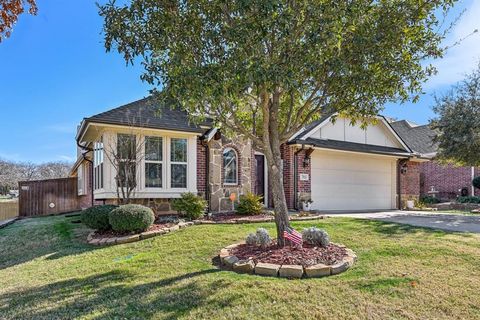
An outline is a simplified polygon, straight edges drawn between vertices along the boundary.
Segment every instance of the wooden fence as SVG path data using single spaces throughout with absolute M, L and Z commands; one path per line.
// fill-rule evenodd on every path
M 0 204 L 0 221 L 9 219 L 17 217 L 19 214 L 19 203 L 16 201 L 1 201 Z
M 19 215 L 22 217 L 57 214 L 79 210 L 77 187 L 77 178 L 64 178 L 60 179 L 19 182 Z

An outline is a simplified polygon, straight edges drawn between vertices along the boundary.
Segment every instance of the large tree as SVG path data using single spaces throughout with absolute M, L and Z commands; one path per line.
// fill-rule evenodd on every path
M 480 66 L 470 74 L 461 82 L 455 85 L 449 92 L 442 96 L 436 98 L 436 104 L 433 108 L 437 115 L 431 124 L 432 128 L 436 130 L 437 134 L 435 140 L 439 148 L 438 159 L 447 162 L 452 162 L 459 165 L 480 166 Z
M 423 66 L 424 59 L 441 57 L 444 49 L 439 45 L 445 33 L 439 32 L 441 21 L 436 14 L 446 13 L 455 1 L 449 0 L 387 0 L 383 1 L 361 0 L 350 1 L 324 0 L 293 1 L 289 0 L 245 0 L 213 1 L 134 0 L 120 5 L 113 0 L 99 7 L 104 20 L 105 43 L 107 50 L 116 49 L 123 54 L 127 62 L 141 61 L 145 69 L 142 79 L 157 88 L 158 98 L 171 100 L 195 116 L 211 116 L 223 130 L 242 134 L 253 141 L 255 149 L 264 153 L 268 162 L 279 243 L 284 244 L 281 234 L 289 223 L 282 179 L 280 146 L 305 125 L 319 117 L 326 108 L 335 109 L 355 122 L 360 121 L 364 123 L 390 101 L 404 101 L 415 97 L 421 90 L 421 85 L 435 70 L 429 65 Z
M 0 0 L 0 43 L 4 38 L 8 38 L 10 35 L 14 25 L 18 21 L 18 16 L 27 11 L 32 15 L 36 15 L 37 11 L 36 0 Z

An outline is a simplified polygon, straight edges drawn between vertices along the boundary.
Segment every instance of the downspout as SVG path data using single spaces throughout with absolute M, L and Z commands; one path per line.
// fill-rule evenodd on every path
M 94 181 L 94 174 L 93 161 L 87 158 L 86 159 L 86 154 L 93 151 L 93 149 L 86 147 L 82 145 L 77 141 L 77 146 L 83 150 L 88 151 L 84 153 L 82 152 L 82 159 L 90 163 L 90 181 L 89 181 L 91 185 L 90 191 L 91 195 L 91 206 L 94 206 L 94 189 L 93 185 Z
M 475 168 L 473 165 L 471 168 L 471 178 L 472 182 L 475 177 Z M 471 190 L 471 195 L 472 197 L 475 196 L 475 188 L 472 183 Z

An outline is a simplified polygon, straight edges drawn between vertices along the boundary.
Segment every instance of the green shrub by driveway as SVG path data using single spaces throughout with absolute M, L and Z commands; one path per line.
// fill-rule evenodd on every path
M 131 204 L 126 204 L 128 205 L 123 205 L 110 212 L 109 217 L 109 222 L 113 230 L 122 232 L 139 231 L 143 231 L 153 224 L 155 217 L 153 211 L 149 208 L 141 205 Z
M 84 224 L 93 229 L 102 230 L 107 230 L 111 228 L 109 221 L 109 216 L 110 212 L 117 208 L 119 206 L 111 205 L 102 205 L 98 206 L 94 206 L 82 211 L 81 216 L 81 220 Z

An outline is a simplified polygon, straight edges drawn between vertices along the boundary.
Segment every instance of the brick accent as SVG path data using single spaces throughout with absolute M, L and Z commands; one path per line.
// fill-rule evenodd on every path
M 78 203 L 80 208 L 85 209 L 86 209 L 92 206 L 92 191 L 93 187 L 92 174 L 93 166 L 90 162 L 86 161 L 84 161 L 82 165 L 84 166 L 85 174 L 85 185 L 86 189 L 85 191 L 85 195 L 79 196 L 78 197 Z
M 471 195 L 472 181 L 471 167 L 463 166 L 464 167 L 459 167 L 449 164 L 444 165 L 434 161 L 422 163 L 420 166 L 420 177 L 421 195 L 428 195 L 432 187 L 438 192 L 437 196 L 443 200 L 450 200 L 454 199 L 461 194 L 459 190 L 467 187 L 469 195 Z M 480 168 L 476 167 L 474 176 L 480 175 Z M 475 195 L 480 196 L 480 189 L 475 189 Z
M 206 171 L 206 158 L 207 160 L 206 150 L 205 146 L 202 145 L 202 141 L 199 139 L 197 139 L 197 190 L 201 195 L 205 197 L 206 189 L 207 172 Z
M 420 163 L 416 162 L 408 161 L 406 163 L 406 173 L 400 173 L 400 193 L 402 202 L 401 206 L 405 208 L 405 200 L 418 200 L 420 195 Z
M 295 156 L 296 148 L 286 145 L 281 145 L 281 151 L 283 162 L 283 181 L 287 205 L 289 209 L 295 208 L 295 192 L 294 188 L 295 172 L 295 167 L 294 162 L 296 157 L 298 167 L 296 176 L 297 180 L 297 200 L 301 200 L 305 198 L 310 198 L 311 190 L 311 162 L 306 167 L 303 164 L 307 150 L 301 150 Z M 300 181 L 300 174 L 308 174 L 309 177 L 308 181 Z

